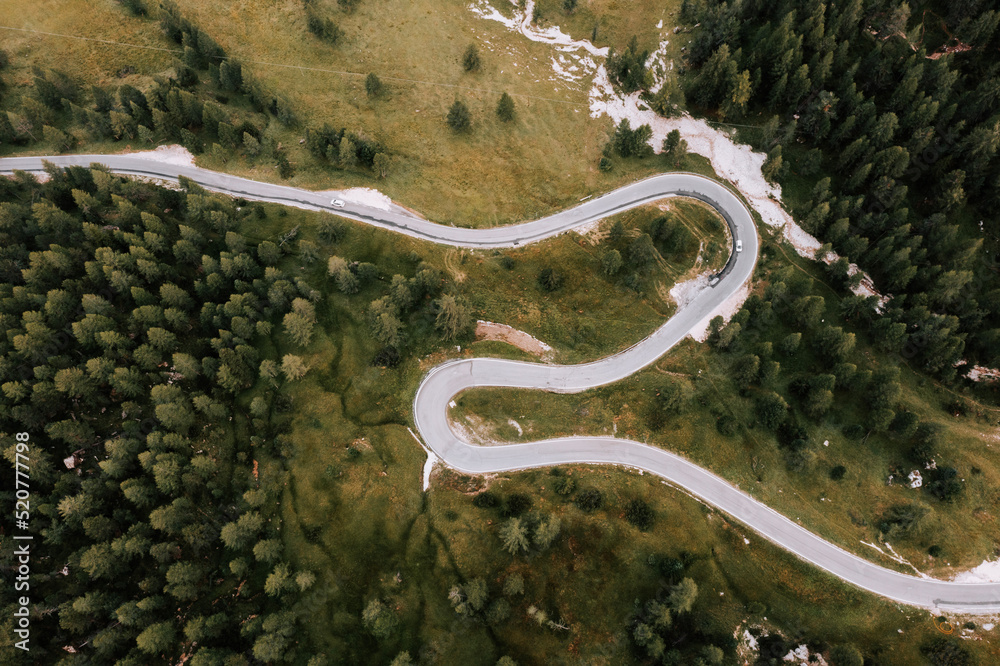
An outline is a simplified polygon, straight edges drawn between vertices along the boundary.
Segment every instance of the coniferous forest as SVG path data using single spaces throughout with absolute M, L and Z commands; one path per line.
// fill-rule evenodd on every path
M 51 169 L 44 185 L 25 174 L 0 181 L 0 312 L 6 334 L 0 341 L 0 432 L 27 432 L 46 446 L 30 446 L 31 529 L 36 535 L 31 595 L 44 608 L 32 622 L 32 662 L 55 663 L 85 645 L 96 663 L 143 664 L 192 658 L 190 664 L 237 664 L 295 656 L 300 639 L 296 628 L 303 601 L 313 592 L 314 572 L 294 569 L 284 562 L 274 506 L 282 484 L 283 435 L 290 404 L 276 389 L 303 371 L 298 357 L 269 358 L 264 354 L 273 324 L 287 313 L 308 318 L 319 293 L 275 267 L 284 251 L 273 241 L 254 242 L 232 229 L 261 209 L 206 195 L 190 184 L 180 191 L 116 177 L 96 168 Z M 5 597 L 4 630 L 13 636 L 15 598 Z M 251 404 L 241 404 L 238 395 L 253 384 L 265 388 Z M 15 443 L 8 437 L 4 456 L 14 465 Z M 13 506 L 15 489 L 5 482 L 3 493 Z
M 891 342 L 892 349 L 938 377 L 952 378 L 976 364 L 1000 365 L 1000 282 L 997 263 L 1000 225 L 995 211 L 1000 199 L 1000 67 L 996 56 L 1000 40 L 1000 12 L 981 1 L 900 3 L 895 0 L 812 2 L 713 2 L 684 0 L 681 19 L 695 27 L 687 57 L 686 90 L 688 102 L 734 123 L 759 122 L 755 128 L 741 128 L 741 136 L 768 153 L 765 175 L 802 194 L 794 215 L 806 229 L 870 273 L 881 292 L 893 295 L 883 317 L 865 317 L 888 332 L 892 323 L 904 323 L 907 334 Z M 867 315 L 874 315 L 875 299 L 868 299 Z

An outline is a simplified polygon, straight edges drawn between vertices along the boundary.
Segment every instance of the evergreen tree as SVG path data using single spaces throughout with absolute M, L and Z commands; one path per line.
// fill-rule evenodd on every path
M 369 73 L 365 80 L 365 85 L 366 93 L 369 98 L 377 98 L 382 95 L 384 88 L 382 83 L 378 76 L 374 73 Z
M 508 93 L 504 92 L 499 99 L 496 109 L 496 113 L 499 119 L 505 122 L 509 122 L 513 120 L 515 116 L 515 111 L 514 100 Z
M 463 102 L 456 100 L 449 110 L 447 117 L 447 122 L 450 128 L 456 132 L 463 132 L 469 130 L 471 123 L 471 117 L 468 108 Z
M 481 66 L 481 62 L 478 49 L 475 44 L 470 44 L 463 53 L 462 60 L 463 69 L 467 72 L 471 72 L 479 70 Z
M 510 553 L 515 555 L 522 551 L 525 552 L 529 549 L 529 535 L 527 527 L 520 518 L 510 518 L 500 529 L 500 537 L 504 548 Z

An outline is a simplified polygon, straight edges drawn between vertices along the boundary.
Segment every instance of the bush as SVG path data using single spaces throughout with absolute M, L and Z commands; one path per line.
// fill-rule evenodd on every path
M 739 430 L 739 421 L 733 416 L 728 414 L 724 414 L 717 419 L 716 426 L 719 433 L 728 436 L 734 436 Z
M 641 531 L 645 531 L 649 529 L 654 521 L 655 515 L 651 507 L 644 501 L 640 499 L 633 499 L 627 506 L 625 512 L 625 517 L 627 521 Z
M 594 511 L 602 507 L 603 501 L 603 497 L 600 491 L 595 489 L 587 489 L 578 494 L 575 503 L 578 508 L 586 512 Z
M 307 29 L 315 36 L 331 44 L 337 43 L 343 34 L 341 29 L 337 26 L 328 18 L 321 18 L 310 12 L 307 17 Z
M 950 467 L 944 467 L 933 470 L 930 481 L 924 485 L 925 490 L 942 501 L 947 502 L 952 500 L 961 493 L 962 485 L 958 477 L 957 470 Z
M 902 504 L 892 506 L 883 513 L 877 524 L 879 530 L 887 537 L 892 537 L 904 535 L 911 531 L 916 525 L 929 511 L 926 507 L 914 504 Z
M 921 652 L 933 666 L 967 666 L 972 664 L 971 654 L 955 640 L 942 637 L 937 637 L 921 647 Z
M 400 362 L 401 358 L 399 351 L 395 346 L 389 345 L 382 348 L 375 356 L 372 362 L 373 366 L 379 367 L 396 368 Z
M 784 420 L 788 410 L 788 406 L 784 399 L 776 393 L 771 392 L 761 396 L 756 400 L 755 409 L 758 419 L 764 427 L 771 430 L 775 430 Z
M 865 429 L 860 424 L 853 424 L 845 427 L 843 430 L 844 436 L 849 439 L 855 441 L 860 440 L 866 433 Z
M 572 494 L 576 488 L 576 481 L 571 477 L 561 477 L 554 483 L 554 489 L 557 494 L 565 496 Z
M 928 554 L 932 557 L 939 557 L 942 553 L 942 549 L 940 545 L 935 544 L 928 547 Z
M 830 656 L 833 666 L 863 666 L 864 660 L 858 649 L 851 645 L 837 645 L 831 649 Z
M 836 465 L 831 471 L 829 476 L 831 480 L 838 481 L 843 479 L 846 473 L 846 468 L 842 465 Z
M 786 449 L 785 454 L 785 461 L 786 465 L 790 471 L 799 472 L 804 472 L 811 468 L 816 456 L 814 452 L 804 445 Z
M 537 279 L 538 285 L 545 291 L 550 293 L 559 290 L 563 284 L 563 276 L 551 268 L 545 268 L 540 273 Z
M 383 88 L 383 84 L 376 74 L 370 73 L 366 76 L 365 85 L 366 93 L 369 98 L 375 98 L 381 95 Z
M 502 515 L 508 518 L 514 518 L 519 517 L 531 509 L 532 504 L 530 498 L 526 495 L 520 493 L 516 493 L 509 496 L 504 504 Z
M 500 498 L 495 494 L 487 490 L 478 494 L 473 498 L 472 503 L 476 508 L 494 508 L 500 505 Z

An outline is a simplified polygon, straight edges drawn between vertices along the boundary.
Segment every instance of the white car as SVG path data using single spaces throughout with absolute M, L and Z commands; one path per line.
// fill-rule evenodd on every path
M 741 240 L 737 240 L 735 246 L 736 252 L 742 252 L 743 247 L 742 242 Z
M 338 199 L 334 199 L 331 201 L 331 205 L 336 208 L 342 208 L 345 206 L 345 202 L 342 200 Z

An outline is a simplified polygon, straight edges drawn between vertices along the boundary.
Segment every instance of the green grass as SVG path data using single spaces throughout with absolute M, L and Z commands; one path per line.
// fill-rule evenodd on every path
M 479 389 L 461 395 L 452 416 L 460 423 L 477 426 L 488 438 L 506 441 L 525 441 L 570 434 L 612 434 L 668 448 L 719 474 L 785 515 L 800 519 L 804 526 L 877 563 L 911 572 L 861 543 L 878 539 L 877 517 L 892 504 L 913 502 L 927 506 L 932 512 L 907 536 L 889 540 L 893 547 L 922 571 L 944 577 L 993 557 L 994 544 L 1000 535 L 995 519 L 1000 462 L 992 429 L 999 415 L 997 409 L 973 402 L 968 416 L 954 417 L 943 409 L 956 395 L 903 366 L 901 406 L 916 413 L 922 420 L 940 423 L 948 428 L 936 460 L 941 464 L 955 467 L 964 481 L 962 494 L 952 503 L 942 503 L 926 493 L 895 483 L 888 487 L 885 482 L 894 466 L 908 472 L 916 467 L 906 458 L 907 444 L 887 435 L 873 434 L 864 442 L 848 440 L 842 433 L 843 426 L 865 421 L 864 403 L 840 389 L 834 411 L 816 422 L 800 415 L 817 458 L 806 472 L 790 471 L 771 432 L 745 428 L 735 437 L 722 436 L 714 426 L 719 415 L 731 414 L 743 423 L 754 423 L 752 395 L 742 398 L 732 381 L 730 366 L 735 357 L 686 340 L 653 366 L 617 384 L 573 395 L 557 395 L 539 391 Z M 671 418 L 657 431 L 650 422 L 656 392 L 668 381 L 680 382 L 689 397 L 686 412 Z M 764 281 L 790 262 L 811 276 L 820 277 L 817 267 L 767 243 L 758 276 Z M 775 356 L 782 364 L 778 390 L 785 393 L 789 379 L 803 372 L 815 372 L 819 364 L 806 339 L 794 358 Z M 874 369 L 886 363 L 857 330 L 859 344 L 852 360 L 862 369 Z M 839 325 L 836 294 L 815 279 L 813 291 L 827 298 L 826 320 Z M 794 329 L 789 323 L 780 323 L 760 339 L 776 342 Z M 847 468 L 846 478 L 839 482 L 829 479 L 830 470 L 839 464 Z M 941 557 L 931 559 L 926 550 L 935 543 L 944 549 Z M 523 429 L 523 437 L 506 421 L 512 417 Z
M 548 470 L 509 474 L 492 481 L 439 472 L 430 493 L 421 497 L 418 487 L 422 454 L 405 430 L 394 425 L 371 430 L 360 458 L 350 462 L 326 434 L 340 422 L 318 401 L 314 410 L 297 418 L 295 433 L 301 444 L 284 506 L 286 544 L 301 564 L 322 571 L 330 593 L 326 605 L 317 607 L 314 638 L 331 653 L 347 658 L 361 650 L 383 664 L 399 650 L 433 649 L 442 663 L 492 664 L 505 653 L 524 663 L 634 663 L 626 630 L 634 600 L 656 595 L 661 580 L 646 560 L 652 554 L 686 557 L 691 563 L 685 573 L 698 579 L 701 592 L 697 608 L 706 614 L 709 632 L 726 636 L 750 626 L 776 628 L 797 640 L 860 645 L 869 653 L 891 653 L 896 663 L 918 663 L 917 646 L 937 632 L 929 614 L 898 606 L 845 585 L 758 538 L 748 530 L 652 478 L 621 470 L 581 466 L 561 469 L 576 478 L 580 488 L 597 488 L 604 494 L 605 508 L 587 515 L 552 490 L 555 479 Z M 534 511 L 559 515 L 564 527 L 552 549 L 530 558 L 506 554 L 496 533 L 501 520 L 498 511 L 473 508 L 470 495 L 486 483 L 500 495 L 523 491 L 531 497 Z M 525 576 L 526 595 L 513 601 L 511 619 L 493 630 L 458 619 L 446 599 L 449 586 L 479 577 L 486 579 L 492 599 L 499 595 L 502 581 L 512 571 Z M 377 595 L 389 598 L 403 620 L 398 639 L 378 648 L 357 624 L 363 602 Z M 650 532 L 639 532 L 619 517 L 624 505 L 633 498 L 643 498 L 653 506 L 657 518 Z M 530 604 L 567 619 L 568 632 L 539 629 L 525 615 Z M 752 616 L 746 606 L 754 601 L 767 607 L 764 617 Z M 969 644 L 970 649 L 991 650 L 990 634 L 979 631 L 985 642 Z M 331 480 L 322 470 L 333 463 L 339 475 Z M 306 390 L 295 398 L 312 402 L 317 397 Z
M 363 77 L 250 65 L 246 66 L 267 85 L 286 94 L 307 125 L 330 124 L 363 131 L 384 144 L 395 160 L 391 175 L 377 186 L 394 198 L 445 224 L 481 226 L 537 217 L 599 190 L 606 190 L 648 173 L 652 161 L 624 163 L 609 176 L 596 168 L 611 122 L 590 119 L 585 86 L 552 80 L 550 46 L 529 41 L 496 22 L 480 19 L 468 10 L 466 0 L 362 2 L 352 15 L 337 11 L 332 2 L 319 4 L 320 13 L 330 16 L 346 33 L 336 47 L 320 42 L 307 33 L 301 3 L 297 0 L 250 6 L 229 2 L 209 4 L 183 0 L 180 8 L 237 58 L 378 75 L 387 85 L 385 97 L 370 101 L 364 92 Z M 300 169 L 293 183 L 310 187 L 373 184 L 368 175 L 348 175 L 319 166 L 297 146 L 300 130 L 276 137 L 292 150 L 291 159 Z M 469 133 L 456 136 L 443 121 L 454 99 L 462 99 L 471 107 L 473 126 Z M 504 90 L 515 96 L 517 120 L 509 125 L 497 120 L 493 109 Z M 464 73 L 459 60 L 467 44 L 478 43 L 483 58 L 480 72 Z M 424 83 L 392 81 L 392 77 Z
M 354 660 L 388 662 L 398 649 L 432 647 L 443 663 L 493 663 L 500 654 L 555 663 L 622 663 L 632 658 L 624 628 L 634 599 L 656 593 L 656 583 L 645 561 L 649 553 L 691 552 L 716 626 L 730 632 L 745 618 L 744 603 L 765 602 L 769 620 L 791 633 L 891 650 L 903 661 L 917 661 L 916 645 L 936 631 L 924 612 L 902 609 L 843 585 L 649 477 L 613 469 L 575 468 L 573 474 L 609 497 L 609 509 L 588 517 L 552 493 L 548 471 L 504 475 L 492 482 L 504 492 L 526 491 L 537 507 L 558 511 L 566 523 L 555 549 L 529 563 L 500 553 L 495 533 L 499 521 L 470 506 L 467 492 L 483 482 L 441 473 L 429 495 L 419 492 L 423 454 L 406 428 L 413 391 L 425 370 L 452 354 L 528 357 L 504 343 L 461 341 L 462 353 L 432 337 L 427 322 L 415 326 L 406 362 L 394 371 L 369 366 L 378 345 L 368 334 L 362 311 L 387 286 L 381 282 L 352 298 L 336 293 L 320 265 L 304 273 L 326 295 L 317 309 L 324 332 L 303 352 L 313 369 L 293 390 L 295 451 L 281 508 L 288 555 L 319 572 L 328 597 L 316 607 L 312 636 L 332 654 L 357 656 Z M 297 171 L 290 184 L 321 189 L 371 185 L 438 222 L 483 227 L 542 215 L 664 169 L 662 159 L 619 160 L 608 175 L 596 169 L 611 123 L 590 118 L 585 87 L 551 80 L 550 48 L 471 15 L 463 0 L 362 0 L 357 13 L 344 15 L 328 0 L 319 7 L 345 30 L 345 40 L 333 48 L 309 36 L 299 0 L 258 4 L 181 2 L 182 10 L 268 86 L 289 98 L 304 124 L 289 131 L 272 122 L 269 132 L 289 150 Z M 925 496 L 883 483 L 888 467 L 902 455 L 888 438 L 860 451 L 827 422 L 810 427 L 815 440 L 831 434 L 810 475 L 789 474 L 771 438 L 753 430 L 727 440 L 715 433 L 713 409 L 749 414 L 748 401 L 734 394 L 726 362 L 704 348 L 685 342 L 672 356 L 614 389 L 568 397 L 502 392 L 487 406 L 474 392 L 463 396 L 461 409 L 518 420 L 532 438 L 558 432 L 558 422 L 595 434 L 615 417 L 619 434 L 642 439 L 649 396 L 667 372 L 682 373 L 696 396 L 691 409 L 650 440 L 664 443 L 750 489 L 755 496 L 854 551 L 872 537 L 871 517 L 887 504 Z M 511 252 L 513 271 L 501 267 L 499 254 L 450 250 L 354 225 L 345 242 L 329 250 L 354 260 L 377 262 L 384 277 L 415 272 L 414 254 L 446 271 L 453 290 L 469 299 L 476 317 L 511 324 L 554 346 L 562 363 L 599 358 L 641 339 L 673 311 L 660 294 L 694 261 L 686 256 L 648 276 L 641 295 L 599 275 L 601 248 L 572 234 Z M 988 417 L 947 418 L 940 408 L 951 390 L 908 373 L 902 403 L 952 427 L 942 454 L 968 479 L 963 497 L 952 507 L 939 506 L 911 541 L 892 544 L 918 566 L 938 573 L 923 554 L 930 543 L 941 543 L 945 560 L 970 566 L 993 551 L 998 467 L 982 431 Z M 173 66 L 171 54 L 5 30 L 0 45 L 11 53 L 8 99 L 30 81 L 30 66 L 56 67 L 89 83 L 144 85 Z M 172 49 L 153 22 L 130 18 L 114 4 L 0 1 L 8 25 Z M 576 38 L 587 38 L 598 22 L 598 44 L 622 48 L 635 33 L 642 48 L 655 48 L 660 17 L 667 34 L 679 4 L 622 6 L 621 0 L 591 0 L 566 18 L 555 0 L 541 0 L 542 24 L 557 23 Z M 500 572 L 523 569 L 533 591 L 500 632 L 458 622 L 445 597 L 451 583 L 486 576 L 495 591 Z M 325 123 L 367 133 L 386 144 L 395 162 L 387 180 L 319 165 L 298 145 L 306 127 Z M 359 627 L 360 610 L 375 593 L 397 600 L 404 625 L 397 643 L 380 647 Z M 568 636 L 539 630 L 523 618 L 530 602 L 544 603 L 574 620 Z M 617 518 L 621 506 L 631 497 L 645 497 L 658 512 L 654 530 L 641 534 Z M 205 155 L 198 164 L 266 180 L 277 180 L 274 170 L 235 154 L 225 162 Z M 388 86 L 383 99 L 367 100 L 361 76 L 271 67 L 261 61 L 380 75 Z M 308 238 L 319 215 L 290 210 L 247 233 L 271 234 L 301 224 Z M 442 118 L 457 96 L 473 109 L 473 131 L 452 135 Z M 566 286 L 553 296 L 541 293 L 534 278 L 547 265 L 567 274 Z M 499 124 L 492 112 L 501 90 L 516 96 L 517 121 Z M 480 44 L 484 68 L 474 75 L 461 72 L 459 54 L 473 41 Z M 846 464 L 849 475 L 838 485 L 823 476 L 833 464 Z M 688 155 L 684 169 L 710 174 L 706 159 Z M 81 150 L 119 152 L 126 142 L 81 145 Z M 800 269 L 818 277 L 817 266 L 780 251 Z M 792 200 L 808 194 L 804 180 L 791 184 Z M 847 512 L 856 508 L 868 527 L 853 525 Z M 695 226 L 707 223 L 693 208 L 684 215 Z M 675 61 L 684 39 L 670 37 Z M 280 477 L 274 467 L 262 464 L 261 475 Z M 51 147 L 36 143 L 26 152 L 47 153 Z M 970 649 L 990 650 L 989 637 Z M 785 368 L 809 367 L 806 358 Z
M 10 56 L 10 67 L 3 75 L 9 85 L 26 85 L 30 83 L 32 66 L 57 69 L 89 84 L 112 86 L 128 83 L 140 87 L 151 82 L 153 76 L 168 68 L 172 56 L 161 50 L 128 46 L 169 48 L 156 22 L 134 19 L 115 2 L 92 3 L 79 1 L 61 2 L 48 0 L 26 3 L 15 0 L 0 0 L 0 16 L 4 16 L 3 25 L 16 28 L 87 38 L 75 39 L 15 30 L 0 30 L 0 45 Z M 88 40 L 104 40 L 118 43 L 122 45 Z
M 621 0 L 581 0 L 574 11 L 566 12 L 563 7 L 563 0 L 536 0 L 536 15 L 541 26 L 557 25 L 564 32 L 576 39 L 592 40 L 596 31 L 596 38 L 593 42 L 597 47 L 612 46 L 618 51 L 624 50 L 633 35 L 637 37 L 640 49 L 656 50 L 662 35 L 670 35 L 670 57 L 675 58 L 680 55 L 680 46 L 687 41 L 682 35 L 673 35 L 672 28 L 680 24 L 679 17 L 680 1 L 628 3 L 626 10 Z M 658 30 L 655 25 L 662 20 L 663 28 Z
M 183 0 L 178 3 L 184 15 L 209 34 L 266 87 L 289 99 L 302 124 L 290 130 L 273 121 L 266 132 L 284 147 L 297 172 L 289 184 L 318 189 L 372 185 L 437 222 L 462 226 L 486 226 L 534 218 L 570 205 L 586 195 L 608 190 L 663 169 L 659 159 L 617 160 L 613 172 L 601 173 L 596 167 L 612 125 L 607 118 L 590 119 L 586 85 L 552 80 L 551 48 L 472 14 L 465 0 L 362 2 L 354 13 L 345 14 L 331 1 L 317 5 L 317 12 L 334 19 L 346 36 L 334 47 L 308 34 L 300 0 L 248 5 L 234 2 L 206 3 Z M 15 99 L 20 85 L 30 84 L 32 66 L 61 69 L 88 84 L 130 83 L 142 88 L 156 75 L 169 74 L 175 62 L 173 54 L 34 34 L 4 32 L 2 44 L 11 54 L 12 66 L 4 77 L 14 85 L 7 97 Z M 59 12 L 46 2 L 26 7 L 0 0 L 0 9 L 17 20 L 11 23 L 46 32 L 84 36 L 173 50 L 177 47 L 160 35 L 155 20 L 134 18 L 111 4 L 96 10 L 78 0 L 60 4 Z M 317 161 L 299 143 L 308 128 L 326 123 L 365 134 L 383 143 L 394 160 L 387 180 L 376 180 L 369 171 L 342 170 Z M 204 166 L 264 180 L 279 180 L 272 166 L 234 154 L 223 160 L 207 153 L 197 159 Z M 471 132 L 455 135 L 443 121 L 449 107 L 458 97 L 469 105 L 474 120 Z M 498 121 L 493 108 L 504 90 L 515 97 L 518 118 L 510 125 Z M 479 72 L 465 74 L 458 60 L 466 46 L 474 42 L 480 45 L 483 64 Z M 364 74 L 376 72 L 386 84 L 385 96 L 370 101 L 364 91 Z M 118 152 L 128 142 L 81 144 L 76 150 Z M 633 22 L 646 24 L 646 14 L 626 12 L 628 27 L 619 30 L 626 41 Z M 17 152 L 40 155 L 53 150 L 43 142 Z M 600 9 L 602 20 L 612 21 L 612 6 Z M 656 19 L 650 14 L 645 35 L 650 35 Z M 263 63 L 288 64 L 309 69 L 290 69 Z M 117 76 L 130 65 L 136 73 Z
M 630 664 L 633 650 L 625 632 L 635 598 L 648 598 L 659 589 L 659 578 L 646 562 L 649 554 L 690 555 L 689 573 L 702 585 L 701 602 L 713 633 L 731 635 L 744 620 L 804 640 L 853 643 L 916 662 L 918 645 L 937 631 L 928 614 L 894 605 L 846 586 L 763 541 L 750 530 L 663 485 L 657 478 L 611 468 L 567 467 L 582 488 L 600 488 L 606 508 L 588 516 L 555 492 L 549 469 L 474 479 L 439 470 L 427 495 L 419 492 L 424 453 L 407 430 L 412 393 L 424 371 L 453 352 L 427 334 L 412 340 L 411 356 L 396 371 L 369 367 L 377 344 L 368 335 L 360 310 L 385 287 L 379 285 L 350 298 L 334 292 L 319 268 L 304 271 L 309 282 L 328 293 L 318 307 L 323 332 L 303 353 L 313 368 L 303 381 L 291 387 L 294 447 L 281 506 L 286 553 L 298 565 L 318 572 L 326 597 L 316 602 L 310 633 L 321 648 L 348 661 L 388 662 L 399 650 L 434 650 L 443 663 L 492 664 L 505 653 L 525 662 Z M 685 374 L 695 396 L 693 410 L 670 422 L 656 438 L 667 438 L 678 450 L 730 477 L 779 510 L 800 517 L 810 528 L 827 503 L 817 501 L 821 493 L 836 504 L 866 501 L 875 506 L 900 488 L 879 489 L 878 464 L 850 454 L 848 478 L 841 484 L 788 474 L 772 442 L 758 432 L 728 440 L 715 434 L 711 415 L 716 399 L 745 414 L 749 409 L 727 384 L 726 368 L 704 347 L 687 342 L 655 367 L 606 392 L 556 397 L 534 392 L 465 393 L 460 410 L 485 396 L 502 422 L 513 415 L 531 439 L 557 432 L 552 423 L 577 423 L 580 431 L 595 433 L 614 419 L 620 435 L 641 438 L 649 395 L 669 372 Z M 469 254 L 465 262 L 451 250 L 353 225 L 345 240 L 331 251 L 353 258 L 376 261 L 383 275 L 413 272 L 414 254 L 465 279 L 451 286 L 475 300 L 477 292 L 495 294 L 476 312 L 495 321 L 507 321 L 509 302 L 524 289 L 535 290 L 528 255 L 517 255 L 514 272 L 523 270 L 525 281 L 497 278 L 509 274 L 492 255 Z M 563 520 L 563 534 L 553 548 L 528 560 L 503 553 L 496 532 L 502 519 L 495 511 L 475 509 L 469 495 L 486 483 L 501 494 L 525 492 L 538 512 L 555 511 Z M 446 597 L 451 585 L 483 576 L 495 597 L 506 572 L 523 572 L 529 593 L 514 603 L 512 619 L 497 629 L 458 620 Z M 402 620 L 396 639 L 379 645 L 358 620 L 365 603 L 377 596 L 390 600 Z M 594 247 L 569 234 L 540 245 L 539 261 L 578 262 L 595 271 Z M 297 224 L 309 239 L 319 214 L 290 210 L 284 218 L 274 215 L 246 232 L 272 237 Z M 625 503 L 636 497 L 649 501 L 658 516 L 652 531 L 640 533 L 620 518 Z M 588 278 L 581 294 L 557 292 L 546 306 L 564 314 L 567 330 L 575 326 L 574 300 L 604 278 L 579 273 Z M 531 603 L 570 620 L 566 633 L 540 629 L 525 617 Z M 463 343 L 463 353 L 529 357 L 499 342 Z M 600 322 L 613 321 L 622 299 L 605 298 L 602 309 L 588 314 Z M 820 532 L 836 541 L 843 530 L 839 513 Z M 752 600 L 767 606 L 766 621 L 746 610 Z M 564 356 L 580 355 L 564 336 L 556 343 Z M 621 330 L 606 339 L 609 348 L 627 343 Z M 763 482 L 755 484 L 748 466 L 755 456 Z M 992 650 L 988 633 L 971 649 Z M 845 442 L 838 441 L 830 456 L 843 456 Z M 959 546 L 948 541 L 945 554 L 949 559 Z M 275 468 L 262 464 L 261 475 L 277 475 Z M 631 213 L 638 220 L 654 212 L 640 209 Z M 650 308 L 647 326 L 661 321 Z M 847 539 L 872 538 L 863 529 Z M 702 395 L 711 400 L 706 410 L 697 403 Z M 817 470 L 835 462 L 821 457 Z

